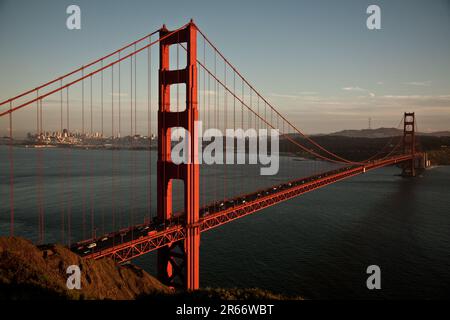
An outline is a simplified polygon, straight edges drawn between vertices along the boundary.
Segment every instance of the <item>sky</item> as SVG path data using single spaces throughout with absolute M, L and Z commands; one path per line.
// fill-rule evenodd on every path
M 396 127 L 404 111 L 416 111 L 419 131 L 433 131 L 450 130 L 450 0 L 408 0 L 372 1 L 359 0 L 229 1 L 140 1 L 92 0 L 88 1 L 42 0 L 38 1 L 0 0 L 0 100 L 6 99 L 65 73 L 159 28 L 164 23 L 171 29 L 177 28 L 193 18 L 196 23 L 257 89 L 297 126 L 308 133 L 326 133 L 346 129 L 367 128 L 370 117 L 373 127 Z M 76 3 L 81 9 L 82 30 L 67 30 L 66 25 L 66 7 Z M 376 3 L 381 9 L 381 30 L 370 30 L 366 27 L 367 7 Z

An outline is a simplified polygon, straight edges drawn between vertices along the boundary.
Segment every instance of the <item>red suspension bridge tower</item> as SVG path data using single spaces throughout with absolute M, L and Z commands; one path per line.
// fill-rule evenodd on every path
M 416 143 L 415 132 L 415 113 L 409 113 L 405 112 L 404 117 L 404 122 L 403 120 L 404 125 L 403 142 L 403 154 L 409 154 L 413 155 L 412 160 L 408 161 L 403 164 L 403 176 L 416 176 L 416 159 L 414 156 L 416 152 L 415 147 Z
M 158 276 L 163 283 L 174 286 L 182 286 L 192 291 L 199 287 L 199 254 L 200 236 L 199 213 L 199 175 L 198 152 L 198 133 L 195 128 L 195 123 L 198 119 L 197 90 L 197 51 L 196 44 L 197 28 L 192 21 L 184 28 L 163 39 L 160 43 L 159 98 L 158 123 L 158 153 L 157 176 L 158 192 L 157 213 L 160 221 L 166 221 L 172 219 L 172 183 L 174 179 L 182 180 L 184 184 L 185 239 L 171 244 L 158 250 Z M 175 165 L 171 159 L 171 130 L 174 126 L 184 128 L 189 134 L 186 163 Z M 186 43 L 187 47 L 187 63 L 186 68 L 177 70 L 170 70 L 170 45 Z M 175 84 L 186 84 L 186 107 L 184 111 L 171 111 L 170 94 L 170 87 Z M 160 32 L 160 38 L 170 34 L 164 25 Z

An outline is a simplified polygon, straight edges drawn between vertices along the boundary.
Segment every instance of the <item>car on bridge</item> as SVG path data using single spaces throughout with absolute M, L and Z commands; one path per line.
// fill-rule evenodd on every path
M 92 242 L 94 243 L 90 243 L 87 247 L 89 249 L 91 249 L 97 246 L 96 242 Z

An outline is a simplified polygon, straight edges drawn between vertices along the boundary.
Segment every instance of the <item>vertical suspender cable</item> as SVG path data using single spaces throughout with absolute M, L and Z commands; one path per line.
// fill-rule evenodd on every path
M 93 188 L 93 173 L 94 175 L 93 168 L 93 162 L 94 152 L 90 152 L 90 156 L 89 181 L 90 186 L 89 190 L 90 194 L 90 214 L 91 234 L 91 238 L 95 238 L 96 236 L 94 220 L 94 212 L 93 201 L 94 203 L 93 195 L 94 191 Z M 93 94 L 92 75 L 90 78 L 90 138 L 92 142 L 92 140 L 94 136 L 93 131 Z
M 227 151 L 226 147 L 222 149 L 222 154 L 224 166 L 224 184 L 223 199 L 225 200 L 227 196 L 226 191 L 227 193 L 227 170 L 226 155 Z M 225 141 L 223 141 L 225 147 L 226 143 L 226 139 L 227 119 L 227 93 L 225 89 L 224 92 L 224 129 L 225 137 L 224 135 Z M 225 87 L 227 84 L 227 70 L 226 63 L 224 63 L 224 81 Z
M 233 149 L 233 164 L 237 162 L 236 155 L 235 157 L 236 151 L 236 146 L 237 142 L 235 136 L 236 136 L 235 131 L 236 133 L 236 99 L 234 95 L 233 98 L 233 131 L 234 129 L 233 144 L 234 148 Z M 236 91 L 236 74 L 234 70 L 233 71 L 233 92 L 235 95 Z M 232 204 L 235 205 L 235 203 Z
M 61 204 L 60 202 L 61 210 L 61 243 L 64 244 L 65 239 L 64 235 L 65 229 L 65 216 L 64 197 L 65 191 L 64 174 L 65 176 L 64 169 L 64 151 L 61 151 L 60 156 L 60 191 L 61 199 L 60 197 Z M 60 135 L 59 140 L 60 144 L 64 139 L 63 130 L 63 89 L 60 92 Z M 61 88 L 63 82 L 61 78 L 60 83 Z
M 39 150 L 39 169 L 40 201 L 40 208 L 41 232 L 41 243 L 44 243 L 45 239 L 44 213 L 44 194 L 43 177 L 44 173 L 43 162 L 43 151 L 41 147 Z M 45 135 L 43 127 L 43 120 L 42 103 L 42 99 L 40 99 L 40 130 L 42 134 L 43 138 Z
M 122 227 L 123 219 L 122 193 L 121 190 L 121 176 L 120 172 L 121 164 L 121 152 L 116 152 L 118 167 L 117 178 L 117 182 L 119 191 L 118 198 L 118 223 L 117 223 L 120 229 Z M 121 61 L 118 64 L 118 90 L 117 94 L 118 98 L 118 131 L 117 136 L 119 145 L 121 142 L 121 104 Z M 121 52 L 120 50 L 118 53 L 118 58 L 120 61 Z M 114 95 L 114 90 L 112 90 L 112 91 Z
M 103 92 L 103 84 L 104 80 L 103 71 L 103 59 L 101 62 L 101 69 L 102 67 L 101 76 L 101 134 L 103 139 L 104 137 L 104 119 L 103 114 L 104 116 L 104 109 Z
M 217 80 L 215 80 L 214 85 L 214 128 L 217 128 L 217 118 L 218 100 L 218 87 Z M 214 201 L 218 200 L 217 199 L 218 179 L 217 175 L 214 175 Z M 217 55 L 215 51 L 214 62 L 214 76 L 216 79 L 217 73 Z
M 179 89 L 180 85 L 179 80 L 179 54 L 179 41 L 180 43 L 179 36 L 179 31 L 177 34 L 176 54 L 176 62 L 177 76 L 176 95 L 176 102 L 177 122 L 178 126 L 180 123 L 179 104 Z M 180 174 L 180 166 L 177 166 L 178 177 Z M 177 131 L 180 132 L 180 128 L 177 128 Z M 187 92 L 188 88 L 186 88 Z M 172 200 L 173 202 L 173 197 Z M 173 206 L 172 209 L 173 211 Z
M 207 110 L 206 109 L 206 73 L 204 69 L 203 71 L 203 111 L 201 115 L 203 117 L 203 121 L 202 125 L 204 129 L 204 126 L 205 118 Z M 205 175 L 202 175 L 203 179 L 202 187 L 203 189 L 203 206 L 206 206 L 206 179 Z M 206 42 L 204 38 L 203 39 L 203 64 L 206 65 Z M 203 139 L 202 139 L 198 142 L 202 144 L 201 147 L 203 151 Z M 200 175 L 202 171 L 201 169 L 200 173 Z
M 207 119 L 204 120 L 207 121 L 207 125 L 205 127 L 205 132 L 207 128 L 208 130 L 211 123 L 211 112 L 212 114 L 211 105 L 211 77 L 208 73 L 208 104 L 207 108 L 208 110 L 207 115 Z M 212 182 L 213 181 L 208 181 L 208 185 L 209 187 Z M 208 188 L 208 193 L 210 193 L 211 189 L 211 187 Z
M 148 156 L 149 154 L 148 165 L 148 188 L 147 197 L 148 201 L 147 206 L 147 215 L 150 223 L 152 219 L 151 202 L 152 204 L 152 144 L 152 123 L 151 125 L 152 118 L 151 113 L 152 95 L 151 88 L 152 84 L 151 77 L 151 66 L 152 62 L 151 51 L 151 47 L 147 47 L 148 63 L 147 69 L 148 91 L 148 100 L 147 109 L 148 115 L 147 113 L 148 129 L 147 136 L 149 145 Z M 151 35 L 149 38 L 149 43 L 151 43 Z
M 113 95 L 114 89 L 114 64 L 111 67 L 111 93 L 112 91 L 111 98 L 111 136 L 112 142 L 111 159 L 112 175 L 111 181 L 112 199 L 112 230 L 116 230 L 116 216 L 115 218 L 116 212 L 116 201 L 115 196 L 116 198 L 115 189 L 115 150 L 117 142 L 115 138 L 114 117 L 114 93 Z M 113 237 L 113 242 L 115 240 Z
M 82 135 L 86 134 L 85 133 L 85 129 L 84 124 L 85 126 L 84 111 L 84 80 L 81 81 L 82 93 Z M 84 68 L 83 66 L 81 71 L 82 77 L 84 77 Z
M 121 138 L 121 64 L 119 61 L 118 66 L 118 117 L 118 137 Z M 119 50 L 118 55 L 118 59 L 120 60 L 121 53 Z
M 134 135 L 136 138 L 137 132 L 137 55 L 135 55 L 134 64 L 134 128 L 135 130 Z M 133 189 L 134 187 L 133 196 L 133 205 L 131 213 L 131 226 L 135 225 L 134 224 L 134 219 L 136 196 L 136 156 L 134 148 L 132 148 L 133 164 Z M 132 239 L 134 239 L 134 229 L 131 230 L 132 235 Z M 134 46 L 134 50 L 136 53 L 136 43 Z
M 133 184 L 133 154 L 132 150 L 134 137 L 133 136 L 134 131 L 133 126 L 133 71 L 133 56 L 131 56 L 130 61 L 130 140 L 130 173 L 131 177 L 130 182 L 130 210 L 128 210 L 128 226 L 130 226 L 130 218 L 133 205 L 133 191 L 134 193 Z
M 42 238 L 41 233 L 42 228 L 41 223 L 41 218 L 40 197 L 39 171 L 40 161 L 40 149 L 36 149 L 36 188 L 37 194 L 36 201 L 37 199 L 38 217 L 38 243 L 41 243 Z M 39 115 L 40 117 L 39 106 L 40 103 L 38 99 L 36 102 L 36 127 L 37 135 L 39 143 L 40 143 L 41 139 L 42 139 L 40 129 L 40 124 Z M 38 89 L 36 92 L 36 96 L 39 97 L 39 92 Z
M 10 237 L 14 236 L 14 168 L 13 141 L 13 125 L 12 112 L 9 113 L 9 136 L 10 140 L 9 147 L 9 153 L 10 173 Z M 10 110 L 11 112 L 12 106 L 12 101 L 10 101 Z
M 101 138 L 104 139 L 104 104 L 103 93 L 104 89 L 103 84 L 104 86 L 104 80 L 103 71 L 102 69 L 100 80 L 101 80 L 100 89 L 101 93 L 100 97 L 101 109 Z M 103 200 L 102 207 L 101 215 L 102 225 L 102 234 L 106 233 L 105 226 L 105 216 L 106 204 Z M 106 163 L 106 155 L 105 157 L 106 152 L 102 152 L 102 163 Z M 101 68 L 103 68 L 103 60 L 101 60 Z
M 70 168 L 71 162 L 71 149 L 69 146 L 67 149 L 66 147 L 67 153 L 66 160 L 67 166 L 67 170 L 66 175 L 69 180 L 67 184 L 66 184 L 68 188 L 67 193 L 68 200 L 67 207 L 67 232 L 68 246 L 72 245 L 71 244 L 71 194 L 72 190 L 71 185 L 71 178 L 70 176 L 71 172 Z M 67 132 L 68 138 L 70 141 L 71 136 L 70 131 L 69 102 L 69 87 L 67 87 L 66 92 L 67 119 Z
M 121 190 L 122 183 L 121 172 L 122 152 L 116 152 L 117 171 L 116 172 L 117 178 L 115 184 L 116 184 L 115 188 L 119 191 L 117 196 L 118 198 L 118 203 L 117 207 L 118 213 L 118 220 L 117 224 L 119 228 L 122 228 L 124 207 L 123 204 L 123 198 Z M 121 113 L 122 105 L 121 98 L 122 94 L 121 87 L 121 61 L 118 64 L 118 89 L 117 93 L 118 99 L 118 125 L 117 140 L 120 145 L 122 142 L 122 122 L 121 118 L 122 112 Z M 121 60 L 121 50 L 118 53 L 118 59 Z
M 128 226 L 130 226 L 131 218 L 131 213 L 133 210 L 133 194 L 134 190 L 133 185 L 133 155 L 134 129 L 133 127 L 134 123 L 133 118 L 134 120 L 133 113 L 133 62 L 134 56 L 131 56 L 130 63 L 130 113 L 131 111 L 130 120 L 130 129 L 131 127 L 130 136 L 130 171 L 131 178 L 130 181 L 130 209 L 128 212 Z
M 86 239 L 86 182 L 87 176 L 86 161 L 84 156 L 82 154 L 82 160 L 81 158 L 83 171 L 82 174 L 83 174 L 82 181 L 82 188 L 81 192 L 82 196 L 82 233 L 83 239 Z M 83 145 L 86 141 L 85 123 L 84 112 L 84 78 L 81 82 L 82 94 L 82 102 L 81 100 L 82 108 L 82 130 L 81 137 L 83 141 Z M 84 75 L 84 67 L 82 67 L 81 74 L 82 72 L 82 78 Z
M 241 92 L 242 96 L 241 105 L 241 130 L 245 131 L 244 130 L 244 83 L 245 82 L 241 81 Z M 243 163 L 242 165 L 241 163 L 240 177 L 244 180 L 245 167 Z M 244 144 L 244 154 L 240 156 L 243 157 L 244 157 L 244 162 L 245 164 L 245 156 L 246 158 L 245 152 L 245 139 L 243 135 L 240 139 L 244 139 L 244 141 L 240 142 Z M 243 180 L 243 183 L 239 184 L 241 185 L 241 189 L 240 193 L 242 194 L 245 190 L 245 181 Z

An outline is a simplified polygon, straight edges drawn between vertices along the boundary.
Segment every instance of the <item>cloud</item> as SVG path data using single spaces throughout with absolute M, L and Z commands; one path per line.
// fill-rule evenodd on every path
M 347 91 L 354 91 L 359 92 L 368 91 L 368 90 L 361 88 L 357 86 L 348 86 L 350 87 L 346 87 L 342 88 L 342 90 Z
M 447 119 L 450 115 L 450 95 L 378 95 L 368 92 L 368 95 L 315 97 L 316 99 L 291 100 L 292 102 L 287 101 L 279 105 L 286 109 L 283 110 L 294 118 L 309 114 L 316 116 L 321 115 L 329 115 L 334 114 L 339 115 L 352 115 L 364 118 L 368 114 L 376 115 L 383 118 L 395 117 L 407 110 L 414 110 L 420 112 L 425 112 L 429 115 L 435 117 L 443 117 Z
M 301 98 L 299 97 L 301 96 L 295 95 L 279 94 L 277 93 L 270 93 L 270 96 L 278 98 L 296 99 L 297 99 Z
M 370 97 L 375 97 L 375 94 L 367 89 L 362 88 L 357 86 L 351 86 L 347 87 L 343 87 L 342 90 L 346 91 L 357 92 L 367 92 Z
M 305 96 L 310 95 L 317 95 L 318 93 L 319 92 L 311 91 L 303 91 L 305 92 L 300 92 L 299 95 L 307 95 Z
M 297 95 L 287 94 L 273 93 L 275 92 L 270 93 L 270 96 L 276 98 L 290 99 L 295 100 L 299 99 L 306 100 L 314 99 L 316 98 L 312 96 L 315 96 L 319 93 L 315 91 L 301 91 L 303 92 L 299 92 Z
M 418 100 L 431 99 L 448 100 L 450 99 L 450 95 L 384 95 L 383 98 L 398 99 L 411 99 Z
M 379 81 L 375 84 L 379 85 L 383 85 L 385 83 L 383 81 Z
M 449 114 L 450 108 L 450 95 L 384 95 L 378 97 L 377 102 L 377 106 L 389 106 L 393 108 L 403 107 L 404 108 L 413 108 L 417 110 L 423 110 L 427 112 L 440 112 L 445 111 L 445 113 Z
M 428 80 L 429 81 L 420 81 L 406 82 L 403 84 L 414 86 L 425 86 L 429 87 L 430 86 L 432 82 Z

